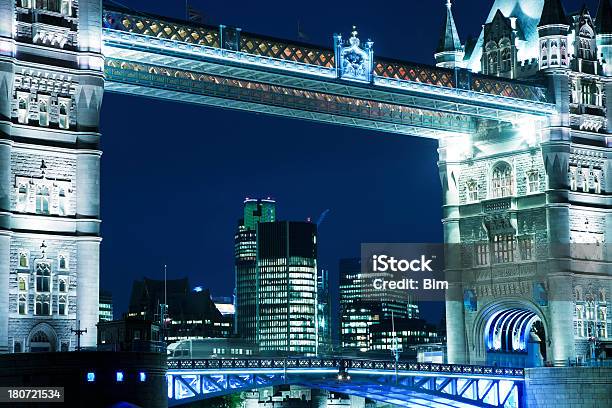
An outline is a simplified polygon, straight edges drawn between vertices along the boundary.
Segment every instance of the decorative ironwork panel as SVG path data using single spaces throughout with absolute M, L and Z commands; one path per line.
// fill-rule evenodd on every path
M 378 76 L 422 83 L 431 85 L 454 88 L 455 84 L 454 71 L 450 70 L 440 69 L 435 67 L 416 64 L 406 62 L 377 60 L 374 66 L 374 73 Z
M 547 101 L 546 88 L 544 87 L 512 81 L 506 81 L 501 79 L 479 75 L 472 75 L 471 90 L 484 93 L 497 95 L 505 97 L 528 100 L 532 101 L 545 102 Z
M 128 32 L 177 41 L 218 48 L 220 47 L 219 34 L 219 29 L 215 27 L 189 25 L 186 23 L 181 24 L 165 21 L 157 18 L 128 14 L 121 12 L 105 10 L 103 14 L 103 28 Z
M 245 33 L 242 33 L 240 41 L 240 51 L 245 53 L 292 61 L 331 68 L 335 66 L 333 50 L 322 49 L 304 45 L 299 45 L 275 39 L 260 37 Z

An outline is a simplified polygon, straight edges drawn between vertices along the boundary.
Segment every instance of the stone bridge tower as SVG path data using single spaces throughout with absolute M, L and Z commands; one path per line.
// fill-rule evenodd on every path
M 88 332 L 81 339 L 83 347 L 95 346 L 98 315 L 100 225 L 99 184 L 100 152 L 99 113 L 104 89 L 103 60 L 101 53 L 101 0 L 0 0 L 0 352 L 71 350 L 75 347 L 75 339 L 69 330 L 79 325 Z
M 480 364 L 529 365 L 538 360 L 527 352 L 532 332 L 541 340 L 539 350 L 545 360 L 557 364 L 567 364 L 568 360 L 591 358 L 603 348 L 612 344 L 610 301 L 612 286 L 612 252 L 609 244 L 612 237 L 612 162 L 610 158 L 612 143 L 612 87 L 610 45 L 604 40 L 610 36 L 612 16 L 609 0 L 603 0 L 594 19 L 586 8 L 573 15 L 566 15 L 560 0 L 541 0 L 527 3 L 515 0 L 496 0 L 478 42 L 466 45 L 464 61 L 456 65 L 525 81 L 538 81 L 548 85 L 549 98 L 557 104 L 557 113 L 543 123 L 519 123 L 506 127 L 490 126 L 483 122 L 476 134 L 440 142 L 440 172 L 444 193 L 444 229 L 446 242 L 452 244 L 455 252 L 446 267 L 456 280 L 448 294 L 446 314 L 449 362 Z

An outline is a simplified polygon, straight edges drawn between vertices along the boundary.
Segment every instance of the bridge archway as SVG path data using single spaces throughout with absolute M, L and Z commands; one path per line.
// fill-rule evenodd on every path
M 30 330 L 27 341 L 27 351 L 32 352 L 50 352 L 58 350 L 58 342 L 56 333 L 53 327 L 46 323 L 40 323 Z
M 541 364 L 547 357 L 548 336 L 547 321 L 542 311 L 529 301 L 518 299 L 501 299 L 493 302 L 484 307 L 482 311 L 475 320 L 472 336 L 472 360 L 488 365 L 509 366 L 532 366 Z M 530 341 L 539 340 L 539 347 L 530 345 Z

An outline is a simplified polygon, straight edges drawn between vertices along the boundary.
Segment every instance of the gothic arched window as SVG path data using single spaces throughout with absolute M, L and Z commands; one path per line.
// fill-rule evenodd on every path
M 20 97 L 18 103 L 18 121 L 19 123 L 26 124 L 28 120 L 28 102 L 26 98 L 27 97 Z
M 49 125 L 49 121 L 47 103 L 45 100 L 40 100 L 39 103 L 39 125 L 41 126 L 45 126 L 45 127 Z
M 471 179 L 466 183 L 467 193 L 467 201 L 471 203 L 474 202 L 478 201 L 478 186 L 476 181 L 472 179 Z
M 19 291 L 27 291 L 27 281 L 25 276 L 20 276 L 18 280 L 18 287 Z
M 50 315 L 50 297 L 47 295 L 38 295 L 37 297 L 36 295 L 35 308 L 35 314 L 38 315 Z
M 22 294 L 23 295 L 19 295 L 18 304 L 18 313 L 21 315 L 23 315 L 27 314 L 27 301 L 26 296 Z
M 29 266 L 29 261 L 27 252 L 23 251 L 19 253 L 19 268 L 28 268 Z
M 26 184 L 20 184 L 18 187 L 18 201 L 17 206 L 18 211 L 25 211 L 27 206 L 27 192 L 28 192 Z
M 504 72 L 508 72 L 512 70 L 512 56 L 511 49 L 509 48 L 503 48 L 501 52 L 501 71 Z
M 69 128 L 68 109 L 66 103 L 60 103 L 59 108 L 59 127 L 63 129 L 67 129 Z
M 492 198 L 498 198 L 510 196 L 512 195 L 512 187 L 513 183 L 512 176 L 512 171 L 511 167 L 508 163 L 504 162 L 498 162 L 494 167 L 492 173 L 491 186 Z
M 66 315 L 67 313 L 67 301 L 66 296 L 60 296 L 58 302 L 58 314 L 61 315 Z
M 527 180 L 527 193 L 530 194 L 539 192 L 539 175 L 537 171 L 532 171 L 528 173 Z
M 36 267 L 36 292 L 50 292 L 50 284 L 51 278 L 50 265 L 47 263 L 39 263 Z
M 44 186 L 38 186 L 36 193 L 36 214 L 49 214 L 49 191 L 48 187 Z
M 63 293 L 66 292 L 67 292 L 67 286 L 66 279 L 60 279 L 59 282 L 59 292 Z
M 66 256 L 62 254 L 61 253 L 58 257 L 58 268 L 61 270 L 66 270 L 68 267 Z
M 61 0 L 61 7 L 60 11 L 63 15 L 70 16 L 71 16 L 71 0 Z

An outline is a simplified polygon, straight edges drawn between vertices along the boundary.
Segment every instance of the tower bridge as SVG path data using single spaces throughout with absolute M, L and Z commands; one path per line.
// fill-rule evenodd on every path
M 450 407 L 495 407 L 516 408 L 524 406 L 524 370 L 520 368 L 510 368 L 439 364 L 332 358 L 302 358 L 296 359 L 265 358 L 261 359 L 248 359 L 170 360 L 167 373 L 169 406 L 178 406 L 195 401 L 252 389 L 283 384 L 295 384 L 369 398 L 374 400 L 403 406 Z
M 612 8 L 607 0 L 601 0 L 595 17 L 586 8 L 568 16 L 559 0 L 496 0 L 476 42 L 461 44 L 449 2 L 434 67 L 380 57 L 372 40 L 362 41 L 355 29 L 349 36 L 331 35 L 328 48 L 258 35 L 232 27 L 194 24 L 102 4 L 101 0 L 0 0 L 0 311 L 0 352 L 74 350 L 70 329 L 80 320 L 83 347 L 95 347 L 98 312 L 100 221 L 100 112 L 104 91 L 236 109 L 429 138 L 439 140 L 439 177 L 443 192 L 443 225 L 445 241 L 457 250 L 445 265 L 453 283 L 447 294 L 446 311 L 449 362 L 482 366 L 530 363 L 528 337 L 539 343 L 540 359 L 557 365 L 594 357 L 593 344 L 612 344 L 610 241 L 612 230 L 612 160 Z M 406 376 L 423 393 L 426 382 L 408 368 Z M 187 374 L 176 373 L 177 388 L 191 383 Z M 440 387 L 452 377 L 445 373 L 428 390 Z M 385 390 L 395 395 L 404 385 L 398 383 Z M 377 373 L 368 370 L 367 381 L 378 381 Z M 193 374 L 203 383 L 206 372 Z

